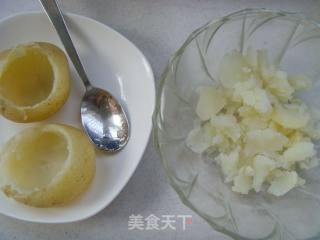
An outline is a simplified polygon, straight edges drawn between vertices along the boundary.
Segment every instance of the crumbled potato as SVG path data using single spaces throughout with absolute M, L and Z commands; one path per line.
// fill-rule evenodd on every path
M 224 136 L 232 140 L 232 141 L 236 141 L 240 138 L 241 134 L 240 132 L 240 128 L 235 117 L 232 115 L 220 114 L 222 115 L 214 116 L 212 117 L 210 121 L 211 124 L 216 130 L 218 132 Z
M 273 117 L 272 117 L 274 121 L 284 127 L 291 129 L 300 129 L 306 126 L 309 120 L 310 116 L 306 106 L 302 104 L 298 104 L 293 103 L 289 104 L 286 104 L 278 105 L 274 108 Z
M 211 116 L 215 115 L 217 113 L 225 106 L 226 102 L 225 97 L 222 91 L 219 89 L 215 87 L 203 87 L 199 89 L 199 93 L 200 97 L 197 105 L 196 112 L 200 119 L 204 121 L 209 120 Z
M 200 153 L 207 149 L 212 143 L 212 139 L 214 135 L 213 128 L 210 124 L 206 124 L 203 126 L 198 126 L 192 130 L 189 134 L 187 140 L 186 138 L 186 143 L 188 147 L 192 150 L 197 153 Z
M 287 143 L 288 139 L 284 135 L 269 128 L 265 128 L 267 129 L 261 129 L 248 131 L 246 134 L 245 139 L 245 146 L 244 151 L 246 155 L 246 156 L 250 157 L 255 155 L 259 153 L 264 153 L 274 152 L 282 150 L 284 145 Z
M 276 164 L 274 160 L 263 155 L 256 155 L 254 158 L 253 166 L 254 172 L 253 187 L 256 192 L 260 192 L 262 185 L 265 181 L 267 177 L 272 170 L 276 168 Z
M 248 194 L 248 193 L 252 187 L 253 183 L 253 178 L 254 170 L 249 166 L 245 167 L 241 167 L 238 172 L 238 175 L 234 178 L 233 182 L 234 184 L 232 188 L 233 191 L 236 192 L 243 194 Z
M 220 154 L 217 158 L 217 160 L 220 163 L 222 170 L 223 173 L 226 177 L 225 181 L 227 182 L 232 181 L 232 179 L 236 176 L 238 172 L 239 154 L 239 149 L 235 149 L 230 153 L 229 154 L 221 153 Z
M 298 184 L 298 176 L 296 172 L 294 171 L 289 172 L 283 171 L 273 179 L 269 188 L 268 187 L 268 192 L 276 196 L 281 196 L 285 194 L 293 188 Z
M 298 176 L 297 170 L 313 168 L 319 164 L 313 140 L 320 139 L 320 112 L 313 112 L 305 105 L 303 101 L 295 96 L 296 91 L 310 88 L 312 81 L 303 75 L 290 75 L 269 62 L 267 50 L 255 50 L 248 48 L 247 53 L 243 55 L 237 51 L 226 54 L 221 63 L 219 75 L 220 85 L 201 87 L 199 93 L 199 99 L 196 112 L 202 126 L 197 125 L 190 133 L 187 139 L 187 144 L 190 149 L 200 154 L 213 147 L 219 152 L 216 161 L 221 168 L 226 182 L 231 182 L 233 191 L 246 195 L 251 190 L 259 192 L 263 189 L 263 185 L 269 185 L 268 192 L 276 196 L 282 196 L 293 188 L 304 184 L 305 180 Z
M 294 144 L 290 147 L 285 150 L 283 154 L 283 158 L 284 162 L 290 165 L 290 163 L 294 163 L 306 160 L 314 157 L 316 153 L 315 148 L 314 150 L 314 145 L 312 142 L 302 141 Z

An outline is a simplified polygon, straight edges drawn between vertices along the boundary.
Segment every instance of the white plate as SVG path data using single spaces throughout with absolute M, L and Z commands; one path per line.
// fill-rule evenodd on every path
M 56 223 L 78 221 L 92 216 L 107 206 L 116 197 L 126 184 L 134 172 L 146 148 L 152 127 L 152 117 L 155 101 L 155 92 L 154 79 L 151 67 L 142 53 L 127 39 L 112 29 L 96 21 L 85 17 L 72 14 L 68 14 L 66 19 L 73 41 L 80 55 L 90 80 L 95 86 L 107 89 L 115 95 L 125 106 L 129 115 L 131 126 L 131 137 L 126 147 L 119 153 L 113 155 L 97 152 L 97 168 L 96 175 L 89 190 L 82 195 L 78 200 L 65 207 L 50 208 L 44 209 L 29 207 L 7 198 L 4 194 L 0 192 L 0 213 L 18 219 L 35 222 Z M 33 41 L 45 41 L 53 43 L 63 48 L 54 29 L 45 14 L 32 12 L 16 15 L 0 21 L 0 50 L 10 48 L 18 44 Z M 84 88 L 72 65 L 71 69 L 73 78 L 71 94 L 66 104 L 54 117 L 50 118 L 45 122 L 58 122 L 72 125 L 80 128 L 79 113 L 81 99 L 84 93 Z M 28 127 L 33 124 L 17 124 L 0 117 L 0 148 L 10 138 L 22 129 Z

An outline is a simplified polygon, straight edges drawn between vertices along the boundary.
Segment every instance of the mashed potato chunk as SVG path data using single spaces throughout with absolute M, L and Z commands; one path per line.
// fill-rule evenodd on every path
M 303 185 L 306 181 L 298 176 L 299 169 L 309 169 L 315 167 L 319 164 L 313 140 L 320 140 L 320 112 L 314 112 L 300 99 L 295 96 L 296 91 L 310 88 L 312 84 L 311 80 L 302 75 L 290 75 L 268 61 L 268 51 L 249 48 L 244 55 L 235 50 L 225 55 L 221 62 L 219 76 L 220 83 L 210 86 L 203 86 L 198 90 L 199 98 L 196 110 L 199 124 L 189 133 L 186 142 L 188 147 L 195 152 L 201 154 L 210 148 L 214 148 L 219 153 L 215 160 L 220 167 L 227 183 L 232 183 L 232 191 L 247 195 L 251 190 L 258 192 L 265 188 L 269 194 L 281 197 L 295 187 Z

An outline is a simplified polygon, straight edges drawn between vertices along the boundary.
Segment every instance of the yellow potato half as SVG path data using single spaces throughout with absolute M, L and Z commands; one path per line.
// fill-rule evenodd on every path
M 95 151 L 93 146 L 83 132 L 73 127 L 59 124 L 46 124 L 32 127 L 22 131 L 7 142 L 0 154 L 0 185 L 2 190 L 7 196 L 25 204 L 37 207 L 49 207 L 57 205 L 65 204 L 74 199 L 87 189 L 95 174 Z
M 37 42 L 23 45 L 19 45 L 12 49 L 6 50 L 0 53 L 0 113 L 6 118 L 16 122 L 31 122 L 43 120 L 49 117 L 58 111 L 62 107 L 69 95 L 70 85 L 70 76 L 67 58 L 62 50 L 53 44 L 42 42 Z

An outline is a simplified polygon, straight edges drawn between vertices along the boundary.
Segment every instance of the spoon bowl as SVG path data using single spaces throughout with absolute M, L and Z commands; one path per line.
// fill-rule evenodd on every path
M 127 118 L 121 106 L 110 93 L 102 89 L 92 87 L 86 91 L 82 101 L 81 108 L 81 118 L 82 124 L 87 134 L 95 145 L 99 148 L 105 150 L 112 152 L 117 151 L 121 149 L 125 146 L 128 141 L 129 137 L 129 127 Z

